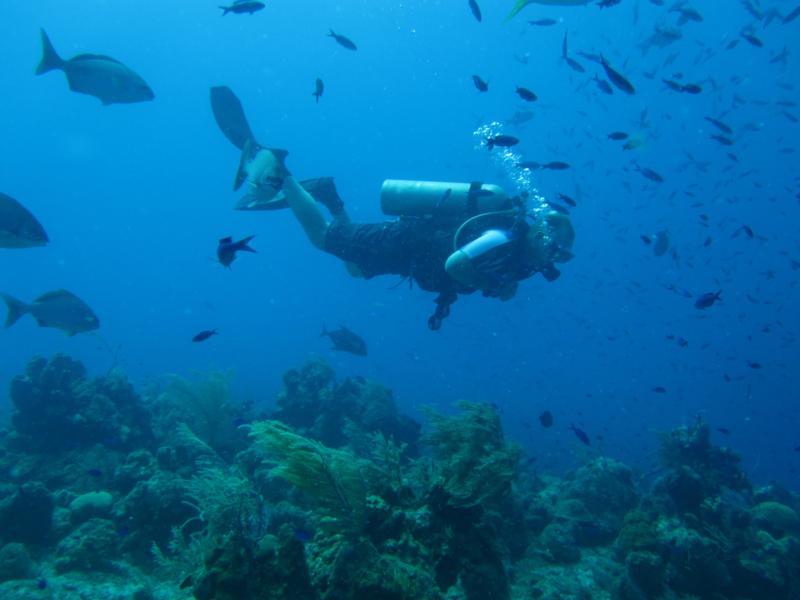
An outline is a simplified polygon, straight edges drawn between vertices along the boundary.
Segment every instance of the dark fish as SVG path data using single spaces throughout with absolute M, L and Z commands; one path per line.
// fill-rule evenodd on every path
M 662 386 L 656 386 L 652 388 L 651 387 L 651 391 L 655 393 L 663 394 L 667 392 L 666 388 Z
M 69 291 L 61 289 L 45 293 L 28 305 L 7 294 L 0 294 L 7 305 L 8 311 L 5 327 L 10 327 L 25 314 L 30 314 L 37 322 L 40 327 L 50 327 L 59 329 L 71 336 L 81 333 L 96 330 L 100 325 L 98 318 L 87 304 Z
M 488 85 L 480 76 L 476 75 L 472 75 L 472 79 L 475 86 L 480 92 L 488 92 Z
M 477 0 L 468 0 L 469 7 L 473 15 L 478 22 L 482 22 L 482 17 L 480 8 L 476 1 Z
M 655 256 L 661 256 L 665 254 L 668 250 L 670 246 L 670 241 L 668 233 L 665 231 L 660 231 L 655 234 L 654 253 Z
M 46 33 L 42 28 L 41 32 L 43 56 L 35 72 L 37 76 L 53 70 L 62 70 L 65 74 L 71 91 L 96 97 L 105 105 L 125 103 L 133 103 L 154 100 L 154 93 L 140 76 L 117 60 L 106 56 L 93 54 L 82 54 L 65 61 L 58 56 Z
M 48 237 L 44 229 L 37 219 L 24 207 L 18 202 L 6 194 L 0 193 L 0 248 L 25 248 L 46 246 L 49 241 Z
M 694 95 L 702 93 L 702 87 L 696 84 L 689 83 L 683 85 L 682 92 L 688 93 Z
M 495 146 L 502 147 L 511 147 L 519 143 L 519 139 L 515 137 L 507 135 L 495 135 L 494 137 L 486 138 L 487 145 L 489 150 L 492 150 Z
M 568 66 L 573 70 L 579 73 L 585 73 L 586 69 L 582 65 L 572 58 L 568 56 L 565 56 L 564 59 Z
M 613 95 L 613 89 L 609 83 L 603 79 L 600 79 L 596 74 L 593 79 L 597 86 L 600 91 L 608 95 Z
M 619 141 L 626 140 L 629 136 L 630 135 L 624 132 L 613 132 L 609 134 L 607 134 L 607 138 L 612 140 Z
M 552 161 L 542 165 L 541 168 L 545 169 L 556 170 L 565 170 L 571 168 L 570 164 L 560 161 Z
M 219 86 L 210 88 L 210 98 L 213 115 L 221 131 L 232 144 L 241 151 L 247 142 L 257 144 L 245 115 L 241 102 L 231 89 L 225 86 Z
M 204 330 L 195 335 L 191 340 L 196 343 L 202 342 L 206 340 L 215 335 L 219 335 L 216 329 L 212 329 L 210 330 Z
M 235 14 L 252 14 L 265 8 L 265 4 L 263 2 L 247 0 L 236 0 L 229 6 L 219 6 L 223 11 L 222 17 L 231 12 Z
M 219 262 L 224 266 L 229 268 L 236 258 L 236 252 L 245 251 L 255 253 L 256 251 L 247 244 L 256 236 L 252 235 L 235 242 L 230 236 L 220 239 L 218 244 L 217 255 Z
M 536 101 L 538 98 L 536 94 L 530 90 L 526 88 L 522 87 L 516 87 L 516 93 L 524 100 L 530 102 Z
M 646 178 L 650 180 L 658 183 L 662 183 L 666 180 L 659 174 L 653 170 L 646 167 L 642 167 L 637 164 L 635 166 L 638 172 L 639 172 Z
M 324 91 L 324 83 L 320 78 L 316 78 L 315 85 L 315 90 L 312 94 L 315 98 L 316 103 L 318 103 Z
M 748 360 L 747 362 L 747 366 L 752 369 L 755 370 L 759 370 L 763 367 L 760 363 Z
M 336 34 L 332 29 L 327 37 L 332 37 L 336 42 L 345 48 L 353 51 L 357 50 L 357 45 L 348 38 L 342 35 Z
M 797 18 L 800 14 L 800 5 L 790 12 L 783 18 L 782 23 L 787 24 L 791 22 Z
M 575 435 L 580 441 L 582 443 L 588 446 L 592 446 L 590 440 L 587 434 L 581 429 L 577 427 L 572 423 L 569 428 Z
M 367 347 L 365 342 L 360 336 L 343 326 L 336 330 L 330 331 L 323 324 L 323 329 L 320 335 L 329 337 L 334 345 L 332 350 L 348 352 L 355 355 L 362 356 L 367 356 Z
M 556 20 L 549 18 L 542 19 L 534 20 L 529 20 L 528 23 L 535 26 L 551 26 L 556 24 L 557 22 Z
M 706 309 L 714 305 L 720 298 L 721 294 L 721 290 L 715 293 L 711 292 L 705 293 L 698 297 L 698 298 L 694 304 L 696 308 L 701 310 Z
M 715 134 L 710 136 L 710 138 L 725 146 L 730 146 L 734 145 L 734 141 L 726 136 Z
M 608 78 L 613 85 L 625 93 L 631 95 L 635 94 L 635 88 L 625 77 L 614 69 L 602 55 L 601 57 L 601 64 L 605 71 Z
M 546 428 L 550 428 L 554 423 L 554 419 L 552 413 L 548 410 L 546 410 L 539 415 L 539 421 L 542 427 Z
M 682 84 L 678 82 L 672 80 L 666 79 L 662 79 L 662 82 L 674 91 L 681 92 L 683 88 Z
M 577 207 L 577 203 L 574 199 L 567 195 L 562 193 L 558 193 L 558 197 L 568 205 L 573 208 Z
M 646 235 L 641 235 L 640 238 L 643 243 L 648 246 L 652 244 L 652 241 L 650 237 Z
M 729 429 L 721 427 L 715 429 L 722 434 L 727 436 L 728 435 L 731 433 Z
M 733 134 L 733 129 L 729 126 L 723 122 L 712 117 L 706 116 L 705 119 L 724 133 L 729 135 Z
M 763 41 L 756 36 L 747 32 L 743 32 L 739 35 L 749 43 L 754 46 L 760 48 L 764 46 Z
M 741 226 L 741 230 L 750 238 L 754 238 L 754 233 L 752 229 L 752 228 L 745 224 Z

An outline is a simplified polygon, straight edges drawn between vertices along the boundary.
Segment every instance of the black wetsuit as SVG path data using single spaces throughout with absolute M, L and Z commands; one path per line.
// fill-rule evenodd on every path
M 446 260 L 453 251 L 453 236 L 461 221 L 445 222 L 439 219 L 420 217 L 404 217 L 397 220 L 370 224 L 358 224 L 341 221 L 333 221 L 328 230 L 325 242 L 325 251 L 345 261 L 355 264 L 367 279 L 380 275 L 393 274 L 411 278 L 424 290 L 438 293 L 436 312 L 428 319 L 430 329 L 438 329 L 443 319 L 448 316 L 450 305 L 456 301 L 458 294 L 468 294 L 477 291 L 461 284 L 448 275 L 445 269 Z

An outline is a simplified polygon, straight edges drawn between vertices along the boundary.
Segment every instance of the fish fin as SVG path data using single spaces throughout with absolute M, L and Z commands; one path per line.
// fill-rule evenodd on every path
M 506 18 L 504 22 L 508 22 L 512 19 L 523 9 L 529 4 L 531 3 L 531 0 L 517 0 L 514 6 L 509 14 Z
M 233 187 L 234 191 L 238 190 L 247 178 L 248 174 L 247 173 L 246 166 L 257 152 L 257 145 L 250 139 L 246 139 L 243 145 Z
M 255 234 L 244 238 L 237 243 L 237 250 L 241 251 L 245 251 L 254 253 L 258 252 L 247 244 L 255 237 Z
M 47 34 L 44 29 L 41 29 L 42 49 L 42 58 L 36 69 L 35 74 L 40 75 L 53 70 L 62 70 L 64 67 L 65 61 L 59 57 Z
M 228 236 L 221 238 L 219 241 L 220 244 L 228 244 L 232 243 L 232 238 L 231 236 Z
M 29 312 L 29 307 L 23 302 L 7 294 L 0 294 L 8 307 L 8 315 L 5 324 L 5 328 L 9 328 L 24 315 Z
M 223 12 L 221 16 L 226 16 L 230 11 L 230 7 L 220 6 L 218 7 L 223 10 Z

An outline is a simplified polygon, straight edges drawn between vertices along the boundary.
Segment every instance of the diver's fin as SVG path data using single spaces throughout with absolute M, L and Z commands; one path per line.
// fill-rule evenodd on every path
M 238 165 L 233 188 L 234 191 L 238 190 L 247 178 L 247 165 L 259 150 L 254 140 L 250 139 L 246 139 L 241 149 L 240 161 Z
M 7 294 L 4 293 L 0 294 L 8 307 L 8 313 L 4 328 L 9 328 L 14 324 L 23 316 L 29 312 L 29 307 L 23 302 Z
M 241 103 L 231 89 L 226 86 L 211 87 L 210 94 L 212 111 L 215 119 L 221 131 L 230 142 L 239 149 L 243 149 L 245 143 L 249 140 L 255 144 L 255 139 L 246 117 Z
M 506 18 L 504 22 L 507 22 L 514 18 L 522 9 L 532 2 L 532 0 L 517 0 L 514 6 L 509 14 Z
M 36 69 L 35 74 L 40 75 L 50 71 L 63 69 L 65 62 L 58 55 L 47 34 L 44 29 L 41 29 L 42 49 L 42 58 Z

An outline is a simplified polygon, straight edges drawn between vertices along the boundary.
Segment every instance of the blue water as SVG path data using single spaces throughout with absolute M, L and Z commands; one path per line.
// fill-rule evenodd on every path
M 220 15 L 215 2 L 5 1 L 0 9 L 3 46 L 0 128 L 3 141 L 0 190 L 20 200 L 42 221 L 52 240 L 48 248 L 0 252 L 1 289 L 25 300 L 64 286 L 89 302 L 103 322 L 99 334 L 68 338 L 27 318 L 0 334 L 0 379 L 3 389 L 33 355 L 68 351 L 99 375 L 118 363 L 138 385 L 161 373 L 233 368 L 237 394 L 271 404 L 285 371 L 318 354 L 329 359 L 340 376 L 360 374 L 392 387 L 403 410 L 416 414 L 421 405 L 445 407 L 462 398 L 497 403 L 509 436 L 525 444 L 545 471 L 572 464 L 584 450 L 567 427 L 575 422 L 592 437 L 592 449 L 646 469 L 653 461 L 658 432 L 701 418 L 732 433 L 715 440 L 740 452 L 753 479 L 800 487 L 798 352 L 798 237 L 800 180 L 798 176 L 800 20 L 755 29 L 765 46 L 758 49 L 738 36 L 753 20 L 740 2 L 694 1 L 706 21 L 683 26 L 683 40 L 643 55 L 637 46 L 659 23 L 674 24 L 678 15 L 644 0 L 624 0 L 616 7 L 528 7 L 509 24 L 502 24 L 511 2 L 483 1 L 483 23 L 476 22 L 464 2 L 274 2 L 254 16 Z M 384 178 L 493 182 L 515 191 L 512 176 L 472 135 L 476 128 L 530 109 L 534 119 L 502 130 L 523 140 L 516 149 L 528 160 L 570 162 L 572 170 L 536 173 L 534 184 L 548 198 L 561 191 L 577 199 L 575 256 L 554 284 L 535 276 L 508 304 L 475 296 L 460 299 L 440 332 L 427 331 L 433 295 L 403 286 L 390 290 L 398 278 L 350 279 L 339 261 L 312 248 L 289 213 L 235 213 L 231 186 L 239 154 L 219 132 L 210 112 L 208 89 L 227 84 L 241 98 L 258 140 L 290 151 L 287 165 L 298 178 L 332 175 L 355 221 L 381 220 L 377 193 Z M 88 52 L 112 55 L 141 74 L 156 93 L 153 103 L 108 106 L 68 90 L 63 74 L 32 75 L 40 55 L 39 27 L 45 27 L 62 57 Z M 637 86 L 637 95 L 603 95 L 589 78 L 602 69 L 576 52 L 602 53 Z M 367 359 L 331 352 L 319 333 L 323 324 L 345 324 L 365 337 L 371 351 Z M 215 262 L 216 239 L 251 234 L 259 254 L 241 256 L 229 272 Z M 704 312 L 664 287 L 671 284 L 697 295 L 722 289 L 722 301 Z M 655 257 L 639 237 L 667 229 L 677 256 Z M 710 114 L 734 126 L 735 145 L 728 149 L 708 137 L 718 132 L 703 118 Z M 642 135 L 646 144 L 630 152 L 605 138 L 614 129 Z M 660 81 L 679 76 L 704 87 L 700 95 L 671 93 Z M 570 52 L 588 71 L 580 76 L 560 61 L 562 37 L 569 30 Z M 329 27 L 353 39 L 360 48 L 352 53 L 326 37 Z M 633 168 L 633 160 L 664 175 L 664 184 L 651 183 Z M 203 344 L 190 343 L 194 333 L 214 326 L 221 334 Z M 526 105 L 513 92 L 517 85 L 532 88 L 540 101 Z M 552 410 L 557 424 L 544 431 L 536 418 L 543 409 Z M 311 94 L 316 76 L 325 80 L 325 94 L 317 106 Z M 490 91 L 481 95 L 472 84 L 473 73 L 489 81 Z M 554 27 L 531 27 L 528 18 L 558 18 Z M 788 13 L 792 1 L 761 3 Z M 746 223 L 756 236 L 733 236 Z M 787 62 L 769 62 L 786 47 Z M 667 335 L 687 338 L 685 349 Z

